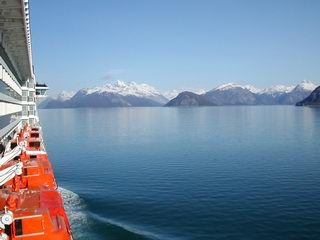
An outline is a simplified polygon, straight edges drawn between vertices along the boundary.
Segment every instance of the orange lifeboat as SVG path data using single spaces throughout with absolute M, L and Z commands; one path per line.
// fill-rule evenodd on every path
M 52 167 L 44 148 L 39 127 L 33 127 L 25 126 L 18 135 L 17 140 L 11 142 L 12 149 L 22 146 L 20 155 L 14 158 L 10 161 L 0 166 L 0 172 L 4 176 L 8 176 L 8 179 L 1 177 L 2 184 L 0 188 L 0 209 L 4 209 L 0 213 L 0 240 L 12 240 L 16 239 L 29 240 L 71 240 L 72 236 L 69 222 L 65 212 L 62 199 L 58 191 Z

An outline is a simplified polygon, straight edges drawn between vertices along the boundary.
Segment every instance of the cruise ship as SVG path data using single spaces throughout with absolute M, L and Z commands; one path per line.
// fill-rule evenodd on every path
M 61 239 L 66 240 L 73 239 L 69 222 L 64 209 L 62 198 L 58 190 L 52 167 L 47 154 L 42 135 L 42 131 L 37 112 L 37 101 L 45 96 L 48 89 L 47 85 L 36 82 L 32 57 L 29 4 L 28 0 L 0 0 L 0 240 L 11 240 L 15 239 L 28 240 L 56 240 Z

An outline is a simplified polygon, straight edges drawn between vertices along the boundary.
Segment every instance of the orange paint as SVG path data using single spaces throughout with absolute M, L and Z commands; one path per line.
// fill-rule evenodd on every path
M 71 240 L 72 238 L 70 225 L 66 214 L 64 208 L 62 199 L 57 189 L 55 178 L 51 164 L 48 158 L 47 154 L 43 154 L 44 146 L 42 145 L 41 134 L 38 128 L 31 128 L 26 125 L 21 131 L 18 137 L 19 141 L 26 141 L 26 151 L 34 151 L 30 154 L 23 150 L 18 159 L 12 161 L 2 166 L 0 170 L 13 165 L 20 161 L 23 163 L 23 170 L 21 175 L 17 175 L 11 180 L 4 184 L 0 189 L 0 208 L 9 210 L 13 212 L 14 221 L 10 226 L 9 240 Z M 25 139 L 25 132 L 29 137 Z

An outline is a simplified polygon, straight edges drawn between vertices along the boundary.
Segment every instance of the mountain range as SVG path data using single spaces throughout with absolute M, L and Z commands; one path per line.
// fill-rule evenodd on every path
M 154 88 L 146 84 L 138 84 L 134 82 L 125 82 L 119 80 L 112 84 L 107 84 L 101 87 L 87 88 L 82 89 L 75 93 L 73 92 L 63 92 L 55 96 L 48 98 L 39 104 L 39 108 L 69 108 L 92 107 L 131 107 L 154 106 L 162 106 L 170 101 Z
M 264 89 L 259 89 L 250 85 L 242 85 L 231 83 L 225 84 L 215 88 L 203 94 L 190 94 L 190 92 L 182 92 L 175 98 L 169 101 L 165 106 L 199 106 L 222 105 L 293 105 L 307 97 L 317 86 L 310 81 L 305 80 L 296 86 L 284 86 L 280 85 Z
M 264 89 L 260 89 L 250 85 L 243 85 L 231 83 L 221 85 L 207 92 L 203 91 L 195 93 L 190 91 L 186 91 L 179 93 L 175 90 L 168 92 L 162 94 L 153 87 L 146 84 L 140 84 L 133 82 L 117 81 L 111 85 L 110 83 L 99 87 L 81 89 L 77 92 L 62 92 L 59 94 L 48 98 L 39 104 L 39 108 L 69 108 L 92 107 L 131 107 L 154 106 L 204 106 L 227 105 L 293 105 L 309 96 L 312 91 L 317 87 L 312 82 L 306 80 L 295 86 L 286 86 L 280 85 Z M 167 97 L 174 97 L 170 101 Z

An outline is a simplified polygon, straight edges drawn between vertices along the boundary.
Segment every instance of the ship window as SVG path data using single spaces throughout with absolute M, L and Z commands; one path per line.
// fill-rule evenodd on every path
M 11 149 L 15 148 L 17 146 L 17 142 L 11 142 Z
M 38 142 L 29 142 L 29 146 L 32 147 L 40 147 L 40 142 L 36 141 Z
M 39 137 L 39 133 L 31 133 L 31 137 L 34 138 L 38 138 Z
M 15 235 L 18 236 L 23 234 L 22 227 L 22 221 L 21 219 L 17 219 L 16 221 L 15 219 L 15 228 L 16 232 Z

